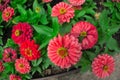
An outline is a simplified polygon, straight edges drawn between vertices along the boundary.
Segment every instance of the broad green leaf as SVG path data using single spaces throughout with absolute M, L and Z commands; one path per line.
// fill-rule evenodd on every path
M 27 16 L 27 12 L 26 11 L 22 6 L 18 4 L 17 6 L 19 13 L 23 16 Z
M 60 25 L 59 24 L 58 20 L 55 16 L 53 19 L 52 17 L 52 24 L 53 32 L 53 36 L 56 36 L 58 34 Z
M 37 33 L 38 32 L 40 34 L 42 34 L 48 36 L 52 36 L 53 29 L 47 26 L 41 25 L 33 25 L 33 27 Z
M 39 19 L 42 24 L 48 24 L 47 15 L 45 14 L 41 16 L 40 19 Z

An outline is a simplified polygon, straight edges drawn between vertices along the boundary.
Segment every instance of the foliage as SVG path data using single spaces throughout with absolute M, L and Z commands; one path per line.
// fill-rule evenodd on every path
M 110 1 L 112 0 L 106 0 L 108 1 L 101 2 L 101 6 L 98 7 L 97 6 L 96 0 L 86 0 L 85 4 L 82 5 L 82 9 L 80 10 L 75 10 L 75 15 L 73 19 L 71 19 L 70 23 L 59 24 L 58 20 L 59 19 L 55 17 L 51 17 L 51 15 L 52 5 L 49 3 L 44 3 L 38 0 L 11 0 L 9 6 L 13 7 L 15 11 L 15 14 L 9 22 L 6 22 L 2 20 L 2 12 L 0 12 L 0 57 L 1 61 L 2 59 L 3 50 L 8 47 L 11 47 L 16 50 L 19 56 L 20 56 L 19 47 L 18 45 L 14 43 L 15 42 L 11 39 L 11 35 L 9 35 L 8 34 L 7 38 L 2 38 L 6 35 L 5 30 L 7 31 L 9 27 L 10 28 L 12 29 L 13 25 L 14 25 L 20 22 L 25 22 L 29 23 L 32 27 L 34 31 L 33 34 L 33 41 L 34 39 L 36 43 L 40 45 L 39 50 L 41 50 L 41 56 L 39 59 L 31 61 L 30 63 L 32 68 L 29 74 L 21 74 L 16 71 L 14 66 L 14 62 L 9 63 L 5 63 L 4 61 L 3 65 L 5 66 L 5 70 L 1 73 L 0 74 L 0 80 L 8 79 L 10 74 L 17 74 L 22 77 L 23 80 L 29 80 L 34 77 L 31 77 L 37 73 L 39 73 L 40 76 L 44 76 L 44 75 L 43 71 L 54 65 L 49 59 L 47 55 L 47 47 L 49 43 L 49 41 L 55 37 L 59 34 L 64 35 L 70 32 L 70 31 L 75 23 L 82 20 L 87 21 L 95 25 L 98 31 L 98 35 L 99 35 L 97 44 L 92 48 L 87 50 L 84 50 L 82 51 L 83 53 L 82 57 L 79 62 L 75 65 L 73 67 L 77 68 L 81 68 L 81 72 L 84 72 L 88 70 L 91 70 L 91 66 L 92 62 L 97 55 L 100 54 L 107 53 L 111 55 L 113 55 L 120 52 L 120 48 L 117 41 L 112 37 L 120 28 L 120 3 L 114 2 Z M 98 14 L 97 10 L 102 6 L 103 7 L 102 11 L 98 12 L 101 14 L 96 17 L 97 13 Z M 10 34 L 11 34 L 11 31 L 8 31 Z M 66 1 L 68 0 L 63 0 Z

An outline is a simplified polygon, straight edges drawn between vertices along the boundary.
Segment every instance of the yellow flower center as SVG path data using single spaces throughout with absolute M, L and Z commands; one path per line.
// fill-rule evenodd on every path
M 21 62 L 19 65 L 20 68 L 24 68 L 24 66 Z
M 30 48 L 26 48 L 28 49 L 25 49 L 25 54 L 29 56 L 32 56 L 32 50 Z
M 15 36 L 20 36 L 22 33 L 22 31 L 18 30 L 15 31 Z
M 19 80 L 16 78 L 12 79 L 15 80 Z
M 39 13 L 40 11 L 40 7 L 36 7 L 35 10 L 36 13 Z
M 67 12 L 66 9 L 62 8 L 60 10 L 60 14 L 65 14 Z
M 10 15 L 9 11 L 8 13 L 7 11 L 5 15 L 7 16 L 5 17 L 7 17 L 11 16 Z
M 62 58 L 65 58 L 68 54 L 68 52 L 66 48 L 62 47 L 57 50 L 58 55 Z
M 109 68 L 106 64 L 104 67 L 103 65 L 103 69 L 106 73 L 109 69 Z
M 97 13 L 94 15 L 97 20 L 99 19 L 100 13 Z
M 87 33 L 84 31 L 80 33 L 80 36 L 85 37 L 87 36 Z

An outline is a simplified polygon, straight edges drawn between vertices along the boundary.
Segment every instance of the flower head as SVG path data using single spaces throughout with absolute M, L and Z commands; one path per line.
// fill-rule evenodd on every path
M 16 71 L 17 71 L 22 74 L 24 74 L 29 73 L 31 68 L 29 62 L 24 58 L 19 58 L 21 59 L 16 59 L 15 63 L 15 67 Z
M 107 54 L 101 54 L 103 55 L 98 55 L 94 60 L 92 63 L 92 70 L 95 75 L 100 78 L 104 78 L 110 75 L 114 70 L 114 61 L 113 57 Z
M 14 74 L 12 74 L 9 76 L 9 80 L 22 80 L 21 77 Z
M 85 3 L 85 0 L 68 0 L 68 2 L 74 6 L 80 6 Z
M 28 60 L 35 60 L 39 58 L 40 56 L 40 51 L 38 50 L 39 46 L 33 41 L 35 40 L 29 41 L 31 40 L 27 40 L 21 44 L 20 48 L 20 52 L 22 55 L 24 57 Z
M 53 1 L 51 0 L 42 0 L 42 2 L 47 3 Z
M 17 58 L 17 54 L 15 50 L 11 48 L 5 48 L 4 51 L 3 56 L 3 60 L 6 62 L 16 61 L 14 60 Z
M 7 7 L 9 2 L 11 1 L 9 0 L 0 0 L 0 11 L 2 11 Z
M 0 72 L 3 72 L 4 68 L 3 64 L 0 60 Z
M 83 21 L 79 21 L 81 22 L 76 23 L 73 27 L 71 31 L 71 34 L 76 37 L 79 38 L 79 42 L 80 41 L 82 45 L 82 49 L 88 49 L 93 47 L 97 41 L 98 39 L 98 34 L 95 26 L 88 22 Z
M 7 7 L 2 13 L 2 17 L 4 21 L 8 22 L 12 17 L 14 14 L 14 9 L 10 7 Z
M 63 24 L 65 22 L 70 22 L 70 19 L 74 17 L 74 10 L 71 5 L 68 4 L 64 2 L 61 2 L 57 4 L 52 8 L 52 16 L 54 17 L 58 17 L 59 23 Z
M 32 36 L 32 31 L 33 33 L 32 28 L 28 23 L 18 23 L 18 24 L 13 26 L 12 33 L 12 39 L 13 39 L 15 43 L 19 44 L 19 45 L 26 40 L 30 40 Z
M 120 2 L 120 0 L 111 0 L 114 2 Z
M 82 53 L 81 50 L 81 46 L 78 42 L 78 38 L 77 40 L 74 36 L 68 35 L 66 35 L 62 37 L 63 36 L 58 35 L 58 37 L 56 37 L 49 42 L 48 49 L 47 48 L 48 52 L 48 56 L 52 62 L 56 65 L 61 67 L 62 68 L 68 68 L 77 63 L 81 57 Z

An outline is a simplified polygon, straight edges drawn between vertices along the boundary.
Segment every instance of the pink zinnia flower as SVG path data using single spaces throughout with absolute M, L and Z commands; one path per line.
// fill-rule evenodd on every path
M 81 45 L 78 43 L 78 39 L 73 36 L 67 35 L 66 35 L 62 37 L 63 36 L 58 35 L 58 37 L 56 37 L 49 42 L 48 49 L 47 48 L 48 52 L 48 56 L 52 62 L 56 65 L 61 67 L 62 68 L 68 68 L 77 63 L 81 57 L 82 54 L 81 49 Z
M 12 17 L 14 14 L 14 9 L 10 7 L 7 7 L 2 13 L 2 17 L 4 21 L 8 22 Z
M 99 56 L 95 58 L 92 64 L 92 70 L 95 75 L 99 78 L 104 78 L 108 76 L 110 76 L 110 75 L 114 70 L 114 61 L 113 57 L 107 54 L 103 54 L 101 55 L 97 55 Z
M 68 22 L 69 23 L 71 18 L 75 17 L 74 16 L 74 10 L 71 5 L 68 4 L 64 2 L 61 2 L 57 4 L 52 8 L 52 16 L 54 17 L 58 17 L 59 23 L 63 24 L 64 22 Z
M 12 33 L 12 39 L 13 39 L 15 43 L 19 44 L 19 45 L 26 40 L 30 40 L 32 37 L 32 33 L 33 31 L 31 26 L 27 23 L 18 23 L 18 24 L 13 26 Z
M 3 64 L 0 60 L 0 72 L 3 72 L 4 68 Z
M 47 3 L 53 1 L 51 0 L 42 0 L 42 2 Z
M 11 1 L 9 0 L 1 0 L 0 3 L 0 11 L 2 11 L 7 7 L 9 2 Z
M 21 59 L 16 59 L 15 66 L 16 71 L 17 71 L 22 74 L 24 74 L 29 73 L 31 68 L 29 62 L 24 58 L 19 58 Z
M 20 48 L 20 52 L 22 55 L 24 57 L 28 60 L 36 60 L 36 59 L 40 58 L 40 51 L 38 50 L 39 46 L 36 44 L 34 40 L 30 41 L 31 40 L 27 40 L 21 44 Z
M 14 60 L 17 58 L 17 54 L 15 50 L 11 48 L 5 48 L 3 54 L 3 60 L 6 62 L 16 61 Z
M 21 77 L 14 74 L 12 74 L 9 76 L 9 80 L 22 80 Z
M 111 0 L 114 2 L 120 2 L 120 0 Z
M 80 6 L 85 3 L 85 0 L 68 0 L 69 3 L 74 6 Z
M 88 22 L 83 21 L 79 21 L 81 22 L 76 23 L 73 27 L 71 31 L 71 34 L 80 39 L 78 40 L 80 41 L 82 45 L 82 49 L 84 50 L 85 49 L 89 49 L 93 47 L 97 41 L 98 39 L 98 34 L 95 26 Z

